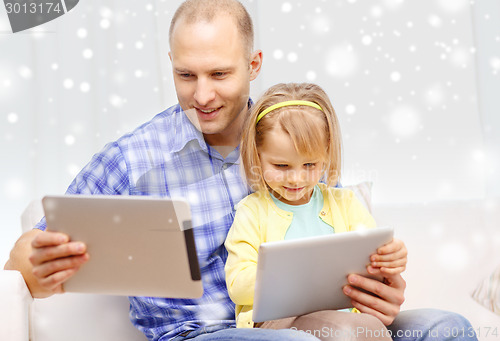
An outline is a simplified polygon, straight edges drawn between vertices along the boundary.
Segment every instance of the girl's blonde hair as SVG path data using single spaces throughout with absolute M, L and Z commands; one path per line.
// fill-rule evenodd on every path
M 341 139 L 339 123 L 332 105 L 325 91 L 317 85 L 308 83 L 281 83 L 270 87 L 252 107 L 243 127 L 240 149 L 243 168 L 247 181 L 253 191 L 263 190 L 267 189 L 263 174 L 258 149 L 263 145 L 266 133 L 278 127 L 290 136 L 298 153 L 313 157 L 320 157 L 325 161 L 324 180 L 329 186 L 335 186 L 340 178 L 341 166 Z M 275 104 L 291 100 L 302 100 L 314 102 L 321 107 L 324 111 L 308 106 L 286 106 L 271 111 L 261 118 L 256 125 L 257 116 L 267 108 Z

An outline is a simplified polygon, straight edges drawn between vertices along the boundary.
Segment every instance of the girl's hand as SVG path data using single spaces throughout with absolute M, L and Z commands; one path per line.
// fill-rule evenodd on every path
M 407 249 L 405 245 L 401 240 L 397 239 L 393 239 L 390 243 L 386 244 L 378 249 L 376 254 L 371 255 L 370 259 L 371 263 L 368 270 L 370 273 L 377 272 L 375 269 L 379 269 L 383 273 L 392 275 L 402 273 L 406 269 L 407 259 Z

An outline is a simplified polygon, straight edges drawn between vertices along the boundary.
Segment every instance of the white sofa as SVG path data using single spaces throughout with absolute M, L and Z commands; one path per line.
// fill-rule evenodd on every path
M 500 316 L 487 309 L 472 299 L 471 294 L 484 279 L 488 278 L 491 272 L 500 265 L 500 200 L 458 201 L 393 205 L 374 205 L 373 212 L 379 226 L 390 225 L 396 228 L 396 236 L 405 242 L 409 251 L 407 270 L 404 274 L 407 284 L 406 299 L 402 309 L 427 308 L 436 308 L 457 312 L 468 318 L 478 333 L 479 340 L 500 340 Z
M 409 260 L 405 278 L 407 282 L 406 299 L 402 309 L 425 308 L 438 308 L 457 312 L 468 318 L 476 329 L 481 332 L 479 339 L 485 341 L 500 340 L 500 317 L 474 301 L 470 295 L 479 282 L 500 264 L 500 200 L 487 201 L 462 201 L 421 204 L 377 205 L 371 208 L 379 225 L 390 225 L 396 227 L 396 236 L 405 241 L 409 251 Z M 32 299 L 20 274 L 14 271 L 0 271 L 0 340 L 18 341 L 23 340 L 41 341 L 84 340 L 146 340 L 131 324 L 128 318 L 128 301 L 126 297 L 70 294 L 57 295 L 47 299 Z M 37 202 L 24 213 L 22 220 L 24 229 L 32 227 L 42 213 Z

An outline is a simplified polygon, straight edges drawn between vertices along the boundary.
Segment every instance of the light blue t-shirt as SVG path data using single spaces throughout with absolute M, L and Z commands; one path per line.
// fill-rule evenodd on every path
M 282 202 L 271 193 L 271 196 L 275 204 L 282 210 L 293 213 L 293 220 L 285 235 L 285 240 L 295 239 L 314 236 L 326 235 L 334 233 L 333 227 L 324 222 L 319 216 L 324 204 L 323 194 L 317 185 L 314 188 L 313 193 L 309 202 L 302 205 L 290 205 Z

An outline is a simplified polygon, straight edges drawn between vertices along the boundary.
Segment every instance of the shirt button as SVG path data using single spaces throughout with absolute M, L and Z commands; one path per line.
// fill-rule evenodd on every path
M 321 211 L 320 213 L 323 217 L 324 215 L 325 217 L 326 213 L 325 211 Z

